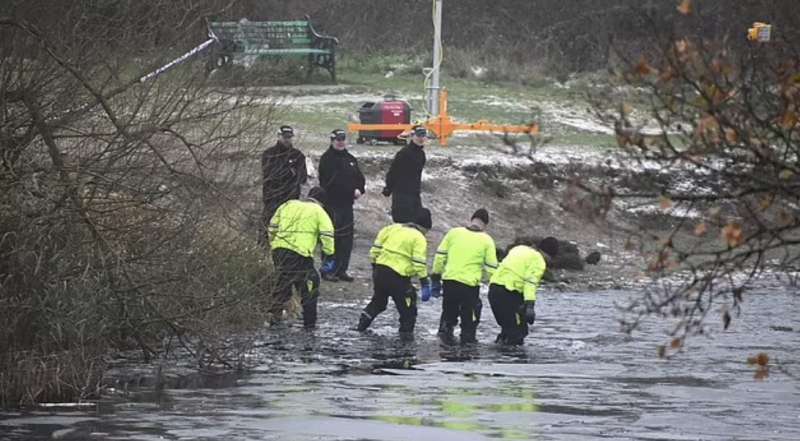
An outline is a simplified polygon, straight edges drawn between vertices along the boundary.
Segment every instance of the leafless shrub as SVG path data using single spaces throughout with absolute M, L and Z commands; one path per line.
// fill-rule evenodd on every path
M 0 215 L 0 321 L 7 324 L 0 332 L 0 405 L 25 404 L 43 400 L 83 398 L 95 391 L 107 349 L 139 347 L 147 358 L 164 350 L 163 341 L 179 341 L 206 362 L 234 366 L 247 345 L 232 345 L 227 337 L 259 326 L 270 301 L 269 264 L 244 227 L 252 216 L 245 200 L 257 199 L 259 187 L 258 151 L 266 145 L 272 107 L 268 100 L 256 98 L 244 88 L 210 87 L 201 63 L 187 63 L 146 82 L 139 79 L 202 41 L 205 16 L 224 10 L 222 2 L 176 2 L 155 0 L 147 2 L 84 3 L 15 2 L 8 15 L 0 17 Z

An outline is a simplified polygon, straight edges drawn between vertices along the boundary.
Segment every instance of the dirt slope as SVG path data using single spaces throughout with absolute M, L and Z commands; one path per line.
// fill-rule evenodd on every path
M 553 236 L 576 243 L 582 257 L 595 250 L 603 253 L 599 265 L 586 265 L 583 271 L 556 270 L 555 288 L 574 291 L 616 288 L 640 285 L 644 280 L 642 261 L 638 254 L 624 249 L 627 237 L 596 225 L 562 208 L 566 188 L 565 177 L 577 167 L 582 169 L 581 173 L 605 173 L 605 160 L 600 156 L 570 153 L 557 149 L 546 152 L 541 160 L 514 157 L 495 152 L 475 150 L 469 151 L 431 146 L 423 178 L 422 204 L 432 210 L 434 229 L 428 234 L 430 258 L 439 242 L 449 228 L 466 224 L 475 208 L 484 207 L 490 211 L 491 223 L 488 231 L 500 247 L 505 247 L 521 236 Z M 355 204 L 356 234 L 351 269 L 359 284 L 369 283 L 368 249 L 378 231 L 390 222 L 390 199 L 380 195 L 385 175 L 397 146 L 356 147 L 350 150 L 358 157 L 367 179 L 367 193 Z M 330 289 L 353 289 L 347 283 L 329 284 Z M 308 152 L 309 162 L 317 164 L 319 152 Z

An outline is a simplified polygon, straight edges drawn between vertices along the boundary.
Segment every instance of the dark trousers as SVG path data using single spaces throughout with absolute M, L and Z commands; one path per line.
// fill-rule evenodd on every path
M 409 278 L 400 275 L 392 269 L 383 265 L 376 265 L 373 275 L 374 293 L 371 300 L 362 312 L 371 320 L 387 309 L 388 299 L 392 298 L 399 314 L 400 327 L 398 332 L 405 333 L 413 332 L 417 315 L 417 293 Z
M 524 316 L 520 314 L 520 309 L 524 303 L 522 293 L 515 291 L 510 291 L 501 285 L 490 284 L 488 296 L 492 311 L 497 323 L 501 328 L 501 332 L 497 338 L 497 342 L 505 344 L 518 345 L 522 344 L 526 335 L 528 334 L 528 325 L 525 320 Z
M 331 218 L 333 222 L 335 230 L 334 238 L 335 246 L 335 255 L 336 267 L 333 274 L 337 275 L 346 274 L 348 270 L 353 246 L 354 236 L 354 213 L 352 204 L 326 206 L 326 210 Z
M 403 223 L 414 222 L 422 206 L 420 193 L 413 194 L 401 193 L 392 193 L 392 201 L 391 214 L 394 223 Z
M 293 289 L 300 294 L 303 313 L 304 326 L 311 329 L 315 326 L 317 318 L 317 302 L 319 294 L 318 290 L 320 283 L 319 275 L 314 268 L 312 258 L 302 256 L 290 250 L 279 248 L 272 251 L 273 262 L 277 273 L 277 282 L 274 289 L 274 302 L 271 309 L 273 321 L 280 317 L 287 303 L 291 298 Z
M 450 329 L 454 328 L 461 320 L 461 339 L 473 341 L 475 336 L 475 332 L 480 320 L 482 305 L 479 295 L 479 286 L 472 287 L 457 281 L 449 280 L 444 280 L 442 285 L 443 289 L 443 296 L 441 322 Z

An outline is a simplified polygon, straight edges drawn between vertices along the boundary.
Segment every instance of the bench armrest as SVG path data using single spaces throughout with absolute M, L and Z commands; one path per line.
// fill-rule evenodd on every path
M 306 20 L 311 34 L 315 42 L 315 46 L 323 48 L 332 49 L 339 43 L 338 38 L 331 36 L 318 33 L 313 26 L 311 19 L 309 15 L 305 15 Z M 319 44 L 316 43 L 319 41 Z

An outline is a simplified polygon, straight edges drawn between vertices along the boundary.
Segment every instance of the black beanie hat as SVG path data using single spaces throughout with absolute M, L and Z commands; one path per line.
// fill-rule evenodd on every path
M 323 202 L 326 196 L 326 194 L 325 190 L 320 187 L 316 186 L 311 188 L 308 192 L 308 198 L 314 199 L 320 202 Z
M 546 253 L 552 257 L 557 255 L 559 251 L 559 243 L 557 239 L 553 237 L 546 237 L 540 241 L 537 247 L 540 250 Z
M 430 230 L 432 226 L 432 219 L 430 210 L 425 208 L 421 208 L 418 212 L 415 221 L 416 224 L 426 229 Z
M 483 222 L 484 226 L 489 224 L 489 215 L 488 211 L 484 208 L 480 208 L 474 212 L 470 219 L 471 220 L 476 218 Z

